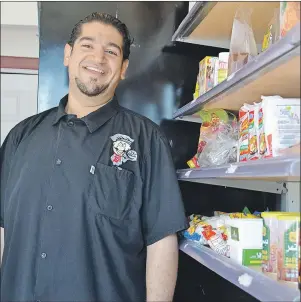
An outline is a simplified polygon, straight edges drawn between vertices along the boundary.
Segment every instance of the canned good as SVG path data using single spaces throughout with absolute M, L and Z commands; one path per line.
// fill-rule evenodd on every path
M 283 282 L 288 283 L 293 286 L 297 288 L 300 271 L 300 213 L 295 214 L 278 216 L 278 239 L 277 262 L 277 280 Z

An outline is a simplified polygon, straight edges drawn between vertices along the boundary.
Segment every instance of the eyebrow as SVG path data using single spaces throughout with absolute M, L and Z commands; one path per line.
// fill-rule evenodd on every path
M 91 37 L 85 36 L 83 37 L 81 37 L 78 41 L 79 43 L 86 40 L 87 41 L 95 42 L 95 39 Z M 108 45 L 109 46 L 113 47 L 119 50 L 120 53 L 122 53 L 122 50 L 120 46 L 113 42 L 109 42 Z

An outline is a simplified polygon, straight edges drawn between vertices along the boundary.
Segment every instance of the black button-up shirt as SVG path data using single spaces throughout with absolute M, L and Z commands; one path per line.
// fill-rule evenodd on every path
M 187 227 L 184 210 L 168 143 L 155 124 L 145 118 L 119 106 L 115 96 L 110 103 L 82 118 L 66 114 L 65 107 L 68 95 L 61 100 L 59 106 L 24 120 L 10 132 L 1 148 L 1 225 L 5 230 L 5 242 L 3 260 L 1 271 L 1 301 L 105 301 L 146 301 L 146 246 Z

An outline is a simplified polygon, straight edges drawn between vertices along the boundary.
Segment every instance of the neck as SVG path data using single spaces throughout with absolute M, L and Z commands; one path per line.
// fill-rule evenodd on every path
M 68 97 L 68 101 L 65 110 L 67 114 L 73 114 L 77 116 L 79 118 L 81 118 L 97 110 L 108 103 L 113 97 L 113 93 L 112 95 L 106 94 L 99 96 L 93 97 L 89 97 L 85 95 L 80 92 L 76 93 L 69 91 Z

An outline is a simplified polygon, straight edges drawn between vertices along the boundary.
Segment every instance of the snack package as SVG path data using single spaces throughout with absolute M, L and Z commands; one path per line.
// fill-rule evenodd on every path
M 267 49 L 273 44 L 279 40 L 280 36 L 280 16 L 279 9 L 275 9 L 274 11 L 274 15 L 270 22 L 269 23 L 267 31 L 265 35 L 264 36 L 262 44 L 262 51 L 266 50 Z
M 258 117 L 258 113 L 257 106 L 253 105 L 245 105 L 248 109 L 248 160 L 256 160 L 259 158 L 258 145 L 257 133 Z
M 216 61 L 219 59 L 216 57 L 206 56 L 199 64 L 199 77 L 198 75 L 199 81 L 199 95 L 201 95 L 212 89 L 214 87 L 215 79 L 215 73 L 214 75 Z
M 195 100 L 196 99 L 200 96 L 200 90 L 199 92 L 200 89 L 199 84 L 199 80 L 197 76 L 196 86 L 195 87 L 195 91 L 193 95 L 193 99 Z
M 300 23 L 300 1 L 292 2 L 294 1 L 281 1 L 280 4 L 280 33 L 281 37 L 284 37 L 287 33 L 290 30 L 299 23 Z
M 228 75 L 232 74 L 240 69 L 257 55 L 257 48 L 253 31 L 251 23 L 251 18 L 252 10 L 248 8 L 240 7 L 236 12 L 233 24 L 230 45 L 230 50 L 228 70 Z
M 218 62 L 217 82 L 218 84 L 222 82 L 226 79 L 227 79 L 228 73 L 228 66 L 229 56 L 229 52 L 221 52 L 223 53 L 219 53 Z
M 232 162 L 236 162 L 238 131 L 237 120 L 234 115 L 221 109 L 215 109 L 207 111 L 200 111 L 199 114 L 202 120 L 202 125 L 200 130 L 200 134 L 197 152 L 193 158 L 187 162 L 188 166 L 191 168 L 207 167 L 220 165 Z
M 229 247 L 227 244 L 226 239 L 225 241 L 221 233 L 222 232 L 220 232 L 213 230 L 212 226 L 210 225 L 205 227 L 202 233 L 204 237 L 207 241 L 209 245 L 216 253 L 229 257 Z
M 239 111 L 239 130 L 238 151 L 238 162 L 248 161 L 249 145 L 249 112 L 248 107 L 244 104 Z
M 267 146 L 267 149 L 265 157 L 272 157 L 279 156 L 283 154 L 283 150 L 290 148 L 296 145 L 300 144 L 300 99 L 285 99 L 279 96 L 262 96 L 262 107 L 264 119 L 264 126 L 265 138 Z
M 267 150 L 265 134 L 264 127 L 264 118 L 263 114 L 262 103 L 254 103 L 254 104 L 256 108 L 258 118 L 257 119 L 257 123 L 256 127 L 257 131 L 257 142 L 258 146 L 259 158 L 261 158 L 265 157 Z

